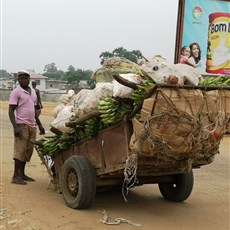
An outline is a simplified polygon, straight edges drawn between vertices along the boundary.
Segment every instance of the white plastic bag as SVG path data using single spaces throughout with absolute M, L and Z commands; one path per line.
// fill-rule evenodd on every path
M 125 86 L 119 83 L 118 81 L 114 80 L 113 81 L 113 86 L 114 84 L 113 91 L 113 97 L 128 98 L 129 98 L 132 91 L 132 88 Z M 120 74 L 121 77 L 131 82 L 139 84 L 141 81 L 141 77 L 139 75 L 131 73 L 127 74 Z
M 107 97 L 112 97 L 113 91 L 113 84 L 111 83 L 106 82 L 102 83 L 97 83 L 95 88 L 87 93 L 87 97 L 86 94 L 83 101 L 82 99 L 80 104 L 79 101 L 80 99 L 75 98 L 74 109 L 76 116 L 80 117 L 86 114 L 97 110 L 98 102 L 98 101 L 103 99 Z
M 64 108 L 58 113 L 56 118 L 51 122 L 50 126 L 55 128 L 59 130 L 60 131 L 65 132 L 69 130 L 70 128 L 65 126 L 66 122 L 69 122 L 70 117 L 73 116 L 74 116 L 74 112 L 72 111 L 73 107 L 74 106 L 70 105 L 68 106 L 64 106 Z

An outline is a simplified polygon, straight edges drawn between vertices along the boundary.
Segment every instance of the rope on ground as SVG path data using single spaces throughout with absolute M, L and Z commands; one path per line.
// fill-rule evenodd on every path
M 134 226 L 139 226 L 137 227 L 141 226 L 141 224 L 135 223 L 131 221 L 127 220 L 123 218 L 116 218 L 114 222 L 109 222 L 108 220 L 109 218 L 107 213 L 104 209 L 104 211 L 98 211 L 101 212 L 103 214 L 103 218 L 99 220 L 101 221 L 99 222 L 101 222 L 108 225 L 118 225 L 122 223 L 126 223 Z

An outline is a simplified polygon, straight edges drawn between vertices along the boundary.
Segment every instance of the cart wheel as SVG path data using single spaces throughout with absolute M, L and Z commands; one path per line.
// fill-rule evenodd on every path
M 176 177 L 176 178 L 175 182 L 163 183 L 159 183 L 159 188 L 162 195 L 165 199 L 176 202 L 181 202 L 187 199 L 191 193 L 193 188 L 194 179 L 193 175 L 193 171 L 192 170 L 187 173 L 179 174 L 175 175 Z
M 94 198 L 96 190 L 96 176 L 95 172 L 93 168 L 87 159 L 82 156 L 77 156 L 75 155 L 68 158 L 64 163 L 61 170 L 61 187 L 62 195 L 67 206 L 71 208 L 78 209 L 82 209 L 86 208 L 90 206 Z

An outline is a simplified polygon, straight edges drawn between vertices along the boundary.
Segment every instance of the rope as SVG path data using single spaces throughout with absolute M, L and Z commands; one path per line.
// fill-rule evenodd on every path
M 108 225 L 118 225 L 122 223 L 126 223 L 134 226 L 139 226 L 137 227 L 141 226 L 141 225 L 125 219 L 123 218 L 116 218 L 114 222 L 109 222 L 108 219 L 109 219 L 108 215 L 105 210 L 103 211 L 99 211 L 102 212 L 103 216 L 102 220 L 101 218 L 100 221 L 101 222 Z
M 137 173 L 137 155 L 136 153 L 132 153 L 126 160 L 124 171 L 124 179 L 122 187 L 122 194 L 124 198 L 125 202 L 127 202 L 126 195 L 127 197 L 128 193 L 129 189 L 135 185 L 137 182 L 138 184 Z
M 160 89 L 153 105 L 154 109 L 145 122 L 144 127 L 140 132 L 138 136 L 137 149 L 138 154 L 142 154 L 142 149 L 148 147 L 149 149 L 149 156 L 154 157 L 160 161 L 154 161 L 159 164 L 167 162 L 181 162 L 183 167 L 191 168 L 194 162 L 201 160 L 212 162 L 215 154 L 219 153 L 219 146 L 221 138 L 223 137 L 229 124 L 230 114 L 228 107 L 230 100 L 229 91 L 223 92 L 223 90 L 213 90 L 208 92 L 204 92 L 193 89 L 188 91 L 188 95 L 185 95 L 186 91 L 181 91 L 180 89 L 176 89 L 177 94 L 173 93 L 173 89 L 163 92 L 164 89 Z

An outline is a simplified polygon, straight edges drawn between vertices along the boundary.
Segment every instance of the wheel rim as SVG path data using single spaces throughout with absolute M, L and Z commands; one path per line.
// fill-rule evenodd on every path
M 68 158 L 64 163 L 61 170 L 61 187 L 62 195 L 66 203 L 70 208 L 79 209 L 83 209 L 88 207 L 92 203 L 96 190 L 96 177 L 95 172 L 93 168 L 87 159 L 82 156 L 75 155 Z
M 74 198 L 73 199 L 77 196 L 79 189 L 79 184 L 77 174 L 77 172 L 72 168 L 68 170 L 66 177 L 66 180 L 67 184 L 66 182 L 68 192 L 70 197 Z

